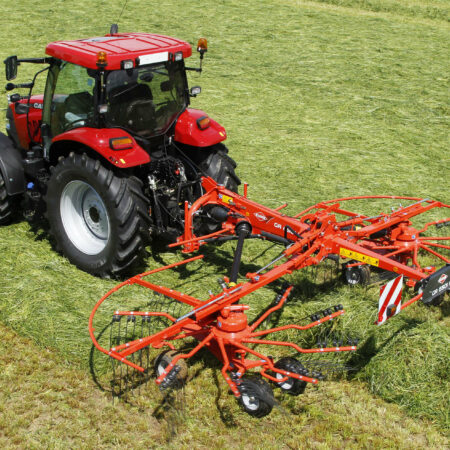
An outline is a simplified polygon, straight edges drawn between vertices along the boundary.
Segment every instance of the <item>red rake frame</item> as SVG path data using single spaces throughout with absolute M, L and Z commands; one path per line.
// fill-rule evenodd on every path
M 283 307 L 292 288 L 285 290 L 276 306 L 272 307 L 250 326 L 245 311 L 249 306 L 238 304 L 242 298 L 293 271 L 318 264 L 328 257 L 340 257 L 354 261 L 353 265 L 367 264 L 408 278 L 408 285 L 420 288 L 436 269 L 432 267 L 422 267 L 418 260 L 418 250 L 424 250 L 449 265 L 450 259 L 433 249 L 450 249 L 446 243 L 450 237 L 424 237 L 420 235 L 432 225 L 449 225 L 450 218 L 428 223 L 421 230 L 413 229 L 411 219 L 434 208 L 449 208 L 450 206 L 438 201 L 409 197 L 387 196 L 364 196 L 343 198 L 319 203 L 292 217 L 278 212 L 287 205 L 271 209 L 247 199 L 247 185 L 244 186 L 244 197 L 217 185 L 211 178 L 202 178 L 202 184 L 206 193 L 191 205 L 185 202 L 185 231 L 171 247 L 182 246 L 184 252 L 194 252 L 206 243 L 238 239 L 230 279 L 226 277 L 222 292 L 204 301 L 169 288 L 150 283 L 142 278 L 149 275 L 200 259 L 202 255 L 135 276 L 113 288 L 94 307 L 89 320 L 89 332 L 95 347 L 109 356 L 141 372 L 146 370 L 126 358 L 146 347 L 175 349 L 173 342 L 193 336 L 199 343 L 188 353 L 176 355 L 155 381 L 164 386 L 169 383 L 179 360 L 193 357 L 201 348 L 207 348 L 223 363 L 222 374 L 236 397 L 241 397 L 240 384 L 243 376 L 248 370 L 259 367 L 262 376 L 279 384 L 294 379 L 316 384 L 319 379 L 298 373 L 294 373 L 275 367 L 271 358 L 252 349 L 247 344 L 269 345 L 290 347 L 300 353 L 324 353 L 356 350 L 356 346 L 304 349 L 294 343 L 261 339 L 262 336 L 288 329 L 306 330 L 343 315 L 342 307 L 305 326 L 292 324 L 257 332 L 256 328 L 273 312 Z M 113 293 L 124 286 L 137 284 L 193 307 L 190 312 L 177 319 L 164 312 L 147 312 L 115 311 L 116 316 L 163 316 L 173 324 L 152 335 L 106 349 L 100 346 L 94 335 L 93 320 L 98 307 Z M 284 244 L 286 248 L 281 255 L 255 273 L 248 273 L 246 282 L 236 284 L 243 245 L 245 238 L 258 238 Z M 369 198 L 410 200 L 415 202 L 390 213 L 369 217 L 342 209 L 339 202 Z M 201 236 L 195 236 L 197 214 L 220 207 L 221 225 L 216 232 Z M 419 288 L 419 293 L 402 306 L 402 310 L 424 296 Z M 344 216 L 345 220 L 338 220 L 336 216 Z M 246 358 L 250 354 L 254 359 Z
M 89 321 L 89 330 L 91 338 L 96 348 L 111 357 L 143 373 L 147 370 L 126 358 L 145 347 L 161 348 L 166 346 L 175 351 L 174 341 L 192 337 L 199 341 L 198 345 L 188 353 L 176 355 L 155 382 L 161 385 L 180 359 L 188 359 L 195 355 L 201 348 L 206 347 L 223 363 L 222 374 L 236 397 L 240 397 L 239 380 L 249 370 L 261 366 L 261 376 L 277 383 L 282 383 L 291 378 L 314 384 L 318 384 L 319 373 L 316 378 L 290 372 L 275 367 L 271 358 L 256 351 L 244 344 L 256 344 L 291 347 L 300 354 L 342 352 L 356 350 L 356 345 L 324 348 L 302 349 L 296 343 L 257 339 L 269 334 L 290 329 L 307 330 L 334 319 L 344 314 L 343 306 L 338 305 L 324 313 L 324 317 L 313 321 L 306 325 L 291 324 L 261 331 L 255 331 L 271 314 L 284 306 L 293 287 L 286 288 L 278 300 L 276 305 L 270 308 L 249 326 L 244 310 L 250 309 L 248 305 L 236 304 L 243 296 L 267 284 L 267 280 L 261 280 L 256 287 L 254 281 L 225 288 L 221 293 L 204 302 L 174 290 L 148 282 L 144 277 L 203 258 L 203 254 L 189 259 L 137 275 L 121 283 L 112 289 L 99 300 L 92 311 Z M 195 307 L 191 312 L 177 319 L 164 312 L 124 311 L 115 311 L 114 316 L 125 316 L 164 317 L 174 324 L 155 334 L 118 345 L 110 349 L 103 348 L 95 338 L 93 323 L 94 317 L 101 304 L 109 297 L 123 287 L 136 284 Z M 282 378 L 276 378 L 268 372 L 281 374 Z M 259 359 L 246 359 L 247 353 Z

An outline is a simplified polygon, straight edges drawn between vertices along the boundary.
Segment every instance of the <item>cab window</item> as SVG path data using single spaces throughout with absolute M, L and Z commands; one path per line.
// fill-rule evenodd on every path
M 51 118 L 50 122 L 52 135 L 55 136 L 72 128 L 92 125 L 94 108 L 94 98 L 95 78 L 89 74 L 88 69 L 71 63 L 62 62 L 59 68 L 56 85 L 53 93 L 51 111 Z

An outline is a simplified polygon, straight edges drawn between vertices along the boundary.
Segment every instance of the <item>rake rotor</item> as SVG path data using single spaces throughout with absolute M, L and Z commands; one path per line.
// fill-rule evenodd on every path
M 225 276 L 221 283 L 222 291 L 204 300 L 146 281 L 147 276 L 200 259 L 201 255 L 133 277 L 112 289 L 94 307 L 89 322 L 90 334 L 95 346 L 112 358 L 141 373 L 148 373 L 148 361 L 142 365 L 143 355 L 148 357 L 147 348 L 167 349 L 155 362 L 156 382 L 163 389 L 175 386 L 186 372 L 184 362 L 206 348 L 222 362 L 222 373 L 233 394 L 238 398 L 245 411 L 254 416 L 261 417 L 269 413 L 273 405 L 271 390 L 264 378 L 291 395 L 299 395 L 308 383 L 317 384 L 327 372 L 347 367 L 306 357 L 352 351 L 356 350 L 357 340 L 336 332 L 332 325 L 344 312 L 342 305 L 337 305 L 311 315 L 307 322 L 257 330 L 273 314 L 280 314 L 292 290 L 292 286 L 285 286 L 273 303 L 249 325 L 246 311 L 251 307 L 240 302 L 247 295 L 296 270 L 316 266 L 326 259 L 345 262 L 344 271 L 351 271 L 350 281 L 355 281 L 354 274 L 367 275 L 370 266 L 377 270 L 407 278 L 407 285 L 416 289 L 415 296 L 403 305 L 399 306 L 398 289 L 392 302 L 387 288 L 383 295 L 388 297 L 379 316 L 379 325 L 420 298 L 427 304 L 449 290 L 450 266 L 450 237 L 425 235 L 433 225 L 439 229 L 450 224 L 450 218 L 431 221 L 419 228 L 412 227 L 412 218 L 437 208 L 450 208 L 441 202 L 423 199 L 401 197 L 414 202 L 389 213 L 370 217 L 343 209 L 340 204 L 344 201 L 371 198 L 399 199 L 400 197 L 351 197 L 320 203 L 292 217 L 279 213 L 280 208 L 270 209 L 250 201 L 245 195 L 241 196 L 218 185 L 211 178 L 203 178 L 206 193 L 191 205 L 185 203 L 185 231 L 172 246 L 183 246 L 183 252 L 197 251 L 203 244 L 237 240 L 229 278 Z M 109 296 L 124 286 L 135 284 L 192 309 L 184 314 L 172 315 L 161 309 L 150 311 L 115 311 L 113 320 L 120 324 L 122 320 L 134 329 L 127 339 L 114 341 L 109 349 L 102 348 L 94 336 L 93 321 L 97 309 Z M 285 247 L 279 256 L 254 273 L 247 273 L 245 282 L 238 282 L 244 240 L 256 238 L 270 241 Z M 316 333 L 317 348 L 303 348 L 289 340 L 274 340 L 271 336 L 284 331 L 303 332 L 307 330 L 323 330 Z M 285 357 L 276 362 L 260 350 L 260 346 L 284 347 L 303 357 L 302 362 L 292 357 Z M 199 235 L 199 221 L 209 216 L 218 229 L 207 235 Z M 447 264 L 440 269 L 419 263 L 419 253 L 424 253 Z M 145 333 L 143 324 L 162 320 L 168 325 L 158 331 Z M 182 352 L 183 342 L 193 339 L 196 344 L 190 351 Z M 245 376 L 250 370 L 259 372 L 259 378 Z M 141 333 L 134 334 L 139 319 Z M 397 287 L 403 279 L 395 281 Z

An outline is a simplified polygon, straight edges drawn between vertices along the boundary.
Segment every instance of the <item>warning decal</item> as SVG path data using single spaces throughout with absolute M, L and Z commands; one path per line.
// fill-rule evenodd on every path
M 223 203 L 230 204 L 232 201 L 232 197 L 231 197 L 223 194 L 219 194 L 219 198 Z
M 374 266 L 379 266 L 379 259 L 371 257 L 355 251 L 349 250 L 345 248 L 341 247 L 340 250 L 340 256 L 344 258 L 348 258 L 356 260 Z

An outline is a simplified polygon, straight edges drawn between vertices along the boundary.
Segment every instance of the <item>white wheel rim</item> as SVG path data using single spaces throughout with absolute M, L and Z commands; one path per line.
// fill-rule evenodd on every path
M 356 270 L 346 269 L 349 271 L 346 273 L 346 277 L 348 284 L 353 285 L 355 285 L 359 283 L 360 279 L 360 275 Z
M 259 408 L 259 399 L 254 396 L 253 396 L 246 394 L 242 394 L 242 401 L 245 406 L 248 410 L 255 411 Z
M 281 389 L 287 390 L 291 389 L 294 383 L 293 379 L 292 378 L 288 378 L 287 380 L 278 384 Z M 276 373 L 276 378 L 280 380 L 284 378 L 284 375 L 280 374 L 281 373 Z
M 161 364 L 163 363 L 159 363 L 157 367 L 157 375 L 158 377 L 162 375 L 165 370 L 165 367 Z
M 88 255 L 95 255 L 101 252 L 106 246 L 108 242 L 110 234 L 110 225 L 107 210 L 103 201 L 96 191 L 88 184 L 79 180 L 75 180 L 70 182 L 65 186 L 60 199 L 60 213 L 65 232 L 74 246 L 81 252 Z

